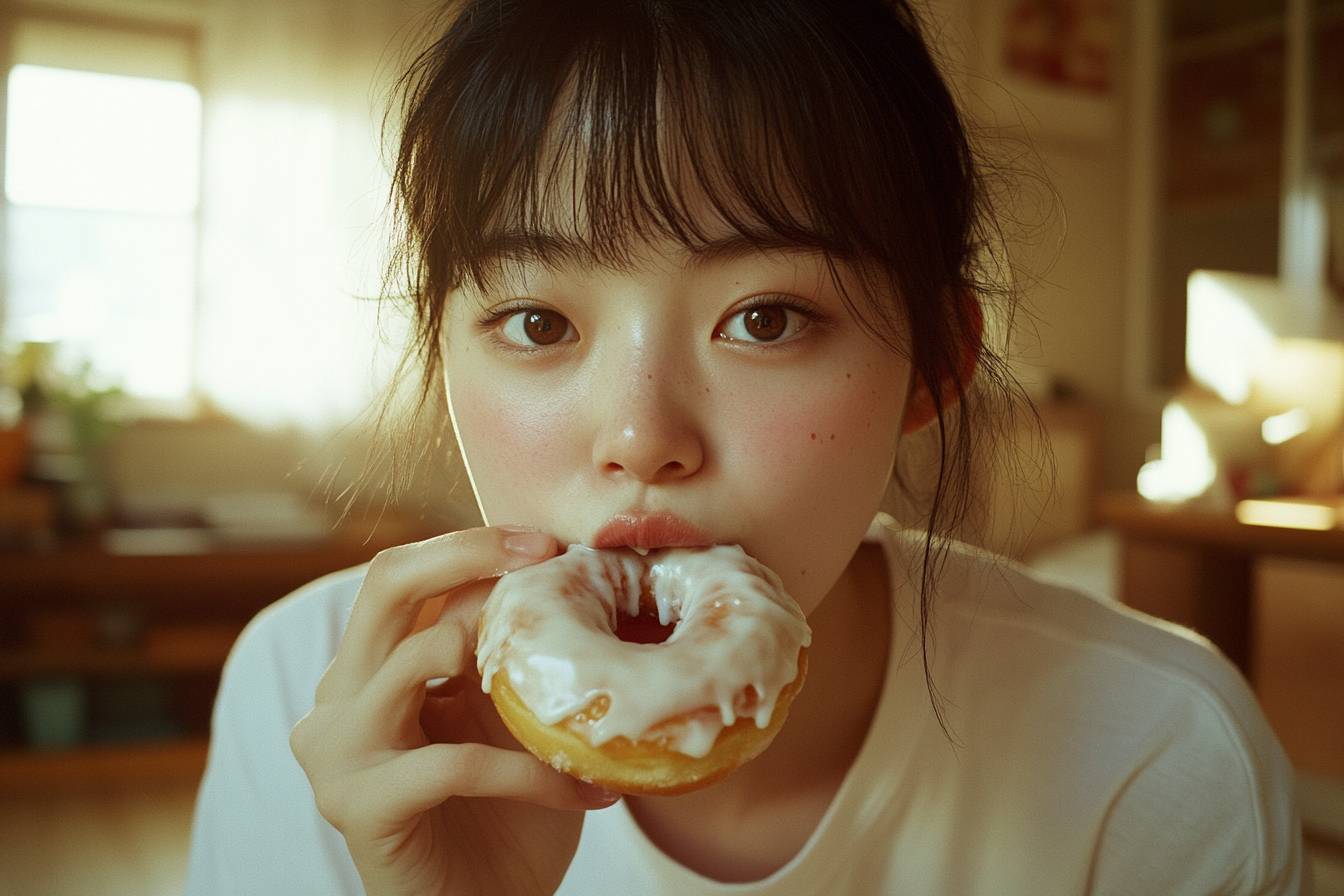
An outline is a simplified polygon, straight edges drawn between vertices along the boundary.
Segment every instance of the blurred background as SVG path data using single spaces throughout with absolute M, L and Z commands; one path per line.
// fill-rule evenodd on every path
M 366 561 L 381 547 L 480 522 L 465 479 L 445 441 L 396 489 L 373 423 L 403 345 L 405 319 L 377 302 L 389 246 L 387 149 L 380 133 L 390 84 L 426 39 L 420 0 L 43 0 L 0 7 L 0 140 L 4 185 L 0 208 L 0 892 L 173 894 L 182 888 L 191 807 L 204 761 L 213 693 L 231 642 L 255 612 L 315 576 Z M 1000 458 L 967 537 L 1095 594 L 1192 627 L 1210 638 L 1246 675 L 1294 764 L 1319 893 L 1344 894 L 1344 426 L 1344 0 L 933 0 L 919 5 L 988 159 L 1036 176 L 1001 196 L 1024 312 L 1004 338 L 1050 436 L 1054 468 L 1038 453 Z M 894 495 L 886 509 L 913 523 L 918 511 Z

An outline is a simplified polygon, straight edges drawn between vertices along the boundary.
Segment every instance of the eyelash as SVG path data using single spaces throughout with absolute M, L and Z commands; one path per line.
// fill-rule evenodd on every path
M 806 321 L 799 334 L 815 327 L 825 326 L 827 319 L 825 315 L 815 304 L 800 298 L 782 295 L 764 295 L 748 300 L 747 304 L 735 311 L 729 319 L 759 308 L 768 307 L 786 308 L 802 315 Z M 497 323 L 521 312 L 540 310 L 552 310 L 527 302 L 517 302 L 494 310 L 478 320 L 475 326 L 488 336 L 493 343 L 502 349 L 520 354 L 538 354 L 557 346 L 539 346 L 532 348 L 524 348 L 499 338 Z M 796 342 L 800 335 L 796 334 L 784 342 L 778 343 L 765 342 L 755 343 L 733 340 L 749 346 L 765 347 Z

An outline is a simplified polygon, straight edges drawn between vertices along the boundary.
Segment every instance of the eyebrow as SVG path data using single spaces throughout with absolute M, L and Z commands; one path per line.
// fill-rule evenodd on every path
M 558 232 L 542 231 L 507 230 L 496 233 L 484 241 L 478 260 L 482 266 L 489 267 L 508 261 L 538 263 L 551 268 L 589 266 L 594 264 L 595 253 L 589 244 Z M 686 266 L 697 269 L 763 252 L 780 251 L 819 255 L 827 252 L 820 243 L 788 240 L 769 234 L 749 235 L 735 232 L 684 248 L 683 260 Z M 833 250 L 829 250 L 831 255 L 843 255 Z

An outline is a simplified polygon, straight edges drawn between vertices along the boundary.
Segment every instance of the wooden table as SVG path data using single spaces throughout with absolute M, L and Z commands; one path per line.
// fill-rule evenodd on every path
M 1120 573 L 1120 599 L 1127 605 L 1151 615 L 1184 625 L 1208 637 L 1250 680 L 1253 661 L 1253 564 L 1259 556 L 1291 557 L 1344 564 L 1344 528 L 1313 530 L 1244 524 L 1232 514 L 1154 504 L 1133 493 L 1104 494 L 1097 509 L 1101 523 L 1121 532 L 1123 546 Z

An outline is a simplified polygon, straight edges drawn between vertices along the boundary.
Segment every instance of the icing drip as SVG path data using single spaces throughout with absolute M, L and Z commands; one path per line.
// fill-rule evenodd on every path
M 484 692 L 489 692 L 494 675 L 502 670 L 514 691 L 543 724 L 556 724 L 590 708 L 573 727 L 596 748 L 618 736 L 633 741 L 655 739 L 666 747 L 696 758 L 707 755 L 719 733 L 742 716 L 764 729 L 769 723 L 780 691 L 796 677 L 799 648 L 810 644 L 810 629 L 801 610 L 784 589 L 779 576 L 735 545 L 658 549 L 641 556 L 629 549 L 599 550 L 575 544 L 561 556 L 502 575 L 483 608 L 476 654 Z M 619 614 L 639 615 L 642 601 L 650 601 L 661 624 L 677 626 L 663 644 L 626 643 L 614 637 Z

